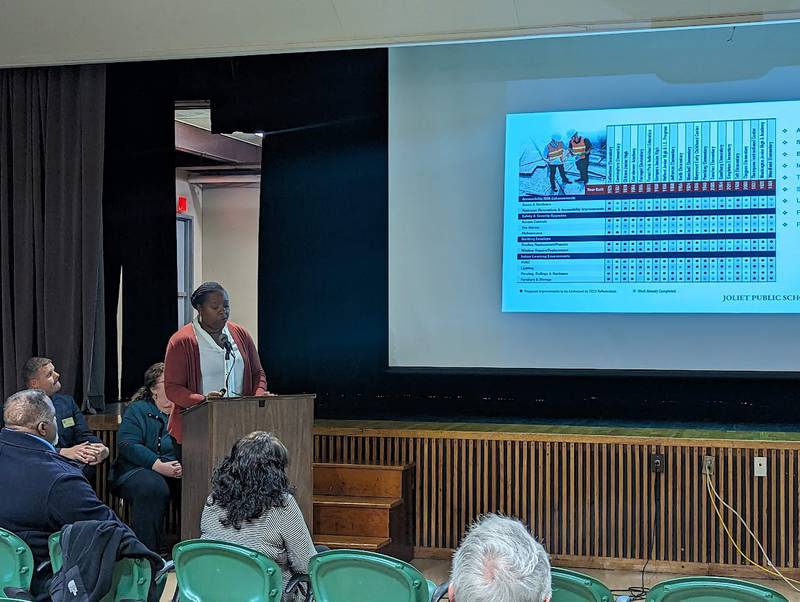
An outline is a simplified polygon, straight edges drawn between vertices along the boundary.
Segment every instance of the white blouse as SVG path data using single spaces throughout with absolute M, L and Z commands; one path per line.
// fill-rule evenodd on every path
M 202 392 L 205 396 L 210 392 L 226 389 L 225 397 L 240 397 L 243 391 L 244 363 L 239 349 L 226 324 L 223 331 L 231 343 L 232 347 L 230 359 L 226 359 L 226 353 L 202 327 L 199 321 L 199 316 L 195 316 L 192 323 L 199 348 L 201 373 L 202 377 Z

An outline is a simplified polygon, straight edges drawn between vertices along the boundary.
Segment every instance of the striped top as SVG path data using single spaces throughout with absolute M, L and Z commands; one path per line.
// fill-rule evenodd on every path
M 275 561 L 282 571 L 284 589 L 293 574 L 307 574 L 309 561 L 316 551 L 301 511 L 294 497 L 288 493 L 285 498 L 285 507 L 273 507 L 265 514 L 255 520 L 242 523 L 241 529 L 223 526 L 220 519 L 225 517 L 226 511 L 212 503 L 209 496 L 202 514 L 200 528 L 201 538 L 218 540 L 238 544 L 260 552 Z M 283 594 L 283 602 L 292 602 L 296 598 Z

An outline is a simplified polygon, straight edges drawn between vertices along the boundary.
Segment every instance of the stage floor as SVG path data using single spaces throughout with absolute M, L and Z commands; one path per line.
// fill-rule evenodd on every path
M 615 421 L 574 421 L 564 420 L 554 421 L 544 420 L 533 423 L 484 421 L 476 422 L 410 421 L 376 420 L 330 420 L 316 419 L 315 430 L 326 433 L 350 430 L 358 432 L 373 431 L 377 434 L 392 431 L 398 437 L 402 433 L 419 433 L 456 434 L 473 433 L 497 435 L 525 435 L 611 437 L 670 439 L 747 441 L 796 443 L 800 441 L 800 424 L 727 424 L 679 422 L 671 423 L 654 423 Z

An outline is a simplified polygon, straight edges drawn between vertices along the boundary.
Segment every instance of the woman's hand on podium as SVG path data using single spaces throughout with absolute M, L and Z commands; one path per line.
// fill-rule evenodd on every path
M 223 397 L 225 392 L 221 391 L 210 391 L 206 396 L 207 399 L 219 399 Z

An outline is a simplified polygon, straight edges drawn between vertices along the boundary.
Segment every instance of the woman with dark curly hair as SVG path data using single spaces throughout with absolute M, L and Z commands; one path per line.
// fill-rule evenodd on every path
M 201 537 L 239 544 L 263 553 L 275 561 L 282 570 L 284 589 L 293 574 L 307 574 L 309 560 L 316 552 L 309 532 L 286 475 L 288 451 L 281 441 L 271 433 L 256 431 L 240 439 L 212 476 L 211 491 L 201 518 Z M 283 600 L 294 600 L 293 595 L 284 595 Z

